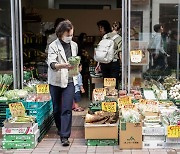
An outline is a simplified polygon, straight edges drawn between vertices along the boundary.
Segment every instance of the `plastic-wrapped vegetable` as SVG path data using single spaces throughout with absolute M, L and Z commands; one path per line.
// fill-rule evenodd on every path
M 80 56 L 71 56 L 73 57 L 69 57 L 68 60 L 69 64 L 74 67 L 72 68 L 74 69 L 69 70 L 69 77 L 72 77 L 78 75 L 79 71 L 79 67 L 80 61 L 81 60 Z
M 135 123 L 140 122 L 141 118 L 140 120 L 140 114 L 138 113 L 139 112 L 131 109 L 128 110 L 126 110 L 122 112 L 122 120 L 120 121 L 126 122 Z

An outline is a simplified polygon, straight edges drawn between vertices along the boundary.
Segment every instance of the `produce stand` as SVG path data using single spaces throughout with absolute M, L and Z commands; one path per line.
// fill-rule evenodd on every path
M 0 98 L 0 119 L 2 130 L 3 138 L 2 145 L 3 149 L 32 149 L 36 147 L 36 146 L 42 139 L 52 125 L 54 121 L 52 111 L 53 111 L 52 102 L 49 93 L 49 86 L 45 83 L 34 79 L 30 79 L 32 80 L 26 81 L 24 89 L 20 89 L 8 90 L 9 87 L 3 90 L 3 85 L 1 91 L 2 94 Z M 1 80 L 5 76 L 7 80 L 7 75 L 1 75 Z M 31 123 L 28 121 L 30 120 L 34 121 Z M 0 83 L 5 83 L 4 81 Z
M 180 138 L 179 134 L 180 128 L 180 84 L 174 77 L 170 76 L 166 76 L 163 81 L 160 82 L 152 79 L 148 80 L 144 80 L 141 87 L 132 88 L 129 95 L 126 90 L 117 90 L 112 82 L 112 79 L 108 79 L 108 84 L 104 82 L 104 88 L 94 88 L 92 96 L 92 102 L 90 103 L 88 112 L 85 118 L 85 134 L 86 144 L 89 146 L 111 146 L 119 144 L 119 149 L 139 149 L 146 148 L 150 149 L 163 148 L 178 148 L 180 145 Z M 115 119 L 113 115 L 118 115 L 118 120 L 116 124 L 110 120 Z M 116 125 L 117 124 L 117 127 L 112 127 Z M 114 136 L 117 134 L 117 138 Z M 111 115 L 109 118 L 108 115 Z

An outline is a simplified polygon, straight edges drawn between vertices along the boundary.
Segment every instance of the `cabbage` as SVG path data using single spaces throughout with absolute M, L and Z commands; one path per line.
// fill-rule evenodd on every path
M 17 94 L 20 98 L 26 98 L 28 94 L 28 91 L 26 90 L 19 90 L 18 89 Z
M 5 93 L 4 96 L 7 97 L 8 100 L 18 100 L 18 99 L 27 97 L 28 93 L 27 90 L 24 90 L 20 89 L 22 90 L 15 89 L 14 90 L 10 90 Z

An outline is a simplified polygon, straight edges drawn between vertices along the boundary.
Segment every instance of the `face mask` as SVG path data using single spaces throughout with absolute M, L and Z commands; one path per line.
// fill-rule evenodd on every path
M 72 40 L 72 36 L 68 36 L 70 37 L 63 37 L 62 40 L 66 43 L 70 43 Z

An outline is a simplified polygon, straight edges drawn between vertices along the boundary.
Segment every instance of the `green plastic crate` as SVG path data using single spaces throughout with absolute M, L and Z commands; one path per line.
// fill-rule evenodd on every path
M 2 141 L 2 148 L 5 149 L 34 149 L 36 147 L 37 143 L 38 142 L 33 141 L 35 142 L 29 141 Z
M 89 141 L 88 139 L 86 143 L 88 147 L 89 146 L 113 146 L 118 145 L 118 140 L 112 139 L 98 139 L 100 140 L 96 139 L 89 139 Z
M 9 134 L 7 135 L 3 135 L 3 141 L 35 141 L 35 135 L 33 134 L 25 134 L 27 135 L 21 134 L 11 134 L 13 135 Z

